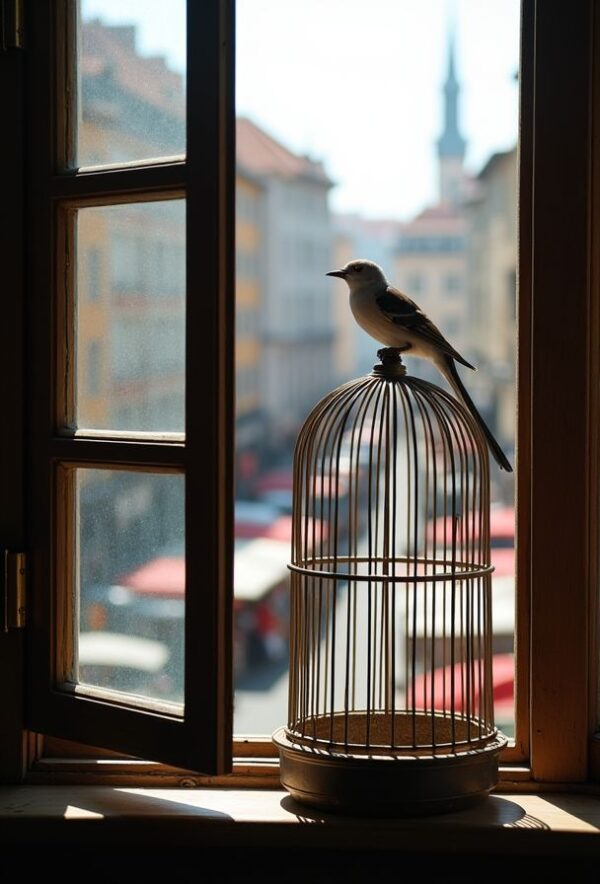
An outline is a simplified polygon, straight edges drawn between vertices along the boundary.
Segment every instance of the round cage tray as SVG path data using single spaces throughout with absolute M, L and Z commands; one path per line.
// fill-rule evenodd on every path
M 378 738 L 388 739 L 392 731 L 391 715 L 372 716 L 371 745 L 367 750 L 364 745 L 365 714 L 346 716 L 341 712 L 330 721 L 326 732 L 323 719 L 317 720 L 312 728 L 304 728 L 304 737 L 287 728 L 281 728 L 274 733 L 273 740 L 279 750 L 282 786 L 298 801 L 325 810 L 361 816 L 413 816 L 443 813 L 461 809 L 486 797 L 497 782 L 499 754 L 508 741 L 498 730 L 481 737 L 477 736 L 479 723 L 463 719 L 452 722 L 441 713 L 428 717 L 430 724 L 426 726 L 425 715 L 416 717 L 411 713 L 395 713 L 393 722 L 394 744 L 400 747 L 391 751 L 383 745 L 376 745 Z M 436 750 L 424 746 L 414 749 L 404 746 L 416 732 L 421 738 L 435 732 Z M 451 729 L 455 740 L 448 742 Z

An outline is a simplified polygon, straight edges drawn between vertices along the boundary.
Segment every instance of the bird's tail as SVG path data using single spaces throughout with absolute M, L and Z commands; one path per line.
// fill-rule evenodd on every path
M 459 397 L 460 397 L 481 429 L 486 439 L 493 456 L 500 468 L 508 472 L 512 472 L 512 467 L 499 444 L 494 437 L 478 410 L 463 384 L 455 365 L 454 360 L 450 355 L 444 355 L 443 360 L 439 366 L 442 372 Z

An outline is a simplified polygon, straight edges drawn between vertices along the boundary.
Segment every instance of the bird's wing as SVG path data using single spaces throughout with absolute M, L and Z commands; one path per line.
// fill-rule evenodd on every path
M 438 329 L 429 319 L 416 303 L 397 289 L 388 285 L 385 290 L 376 296 L 375 301 L 380 311 L 389 321 L 415 333 L 429 342 L 443 352 L 469 368 L 474 369 L 449 343 Z

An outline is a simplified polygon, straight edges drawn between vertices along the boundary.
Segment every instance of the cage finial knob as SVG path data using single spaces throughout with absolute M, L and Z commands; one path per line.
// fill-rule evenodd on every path
M 402 362 L 401 355 L 403 348 L 383 348 L 377 351 L 377 355 L 382 364 L 377 364 L 373 366 L 372 375 L 391 379 L 406 376 L 406 368 Z

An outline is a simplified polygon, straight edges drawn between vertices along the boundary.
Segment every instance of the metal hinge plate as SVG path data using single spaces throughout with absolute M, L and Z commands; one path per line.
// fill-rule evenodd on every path
M 26 557 L 24 553 L 5 550 L 4 555 L 4 605 L 3 628 L 4 632 L 14 629 L 23 628 L 26 622 Z
M 10 49 L 19 49 L 23 47 L 23 0 L 0 0 L 0 51 L 6 51 Z

